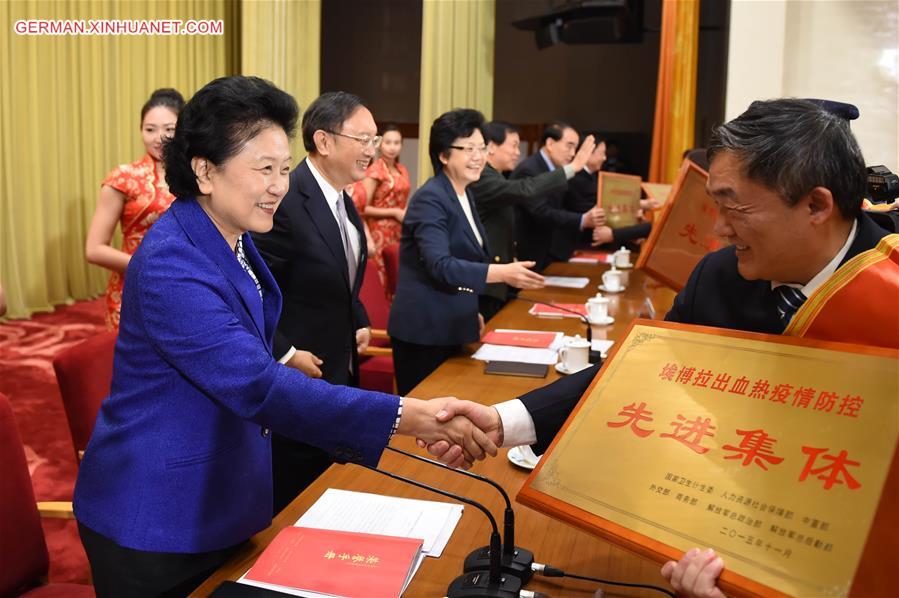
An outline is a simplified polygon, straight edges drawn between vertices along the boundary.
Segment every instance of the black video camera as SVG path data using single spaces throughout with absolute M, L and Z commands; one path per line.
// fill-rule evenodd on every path
M 867 190 L 869 200 L 873 203 L 892 203 L 899 195 L 899 177 L 883 165 L 867 166 Z

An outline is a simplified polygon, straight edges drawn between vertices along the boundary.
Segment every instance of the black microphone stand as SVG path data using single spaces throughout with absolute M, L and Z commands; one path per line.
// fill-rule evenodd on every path
M 593 364 L 602 363 L 603 360 L 601 352 L 593 349 L 592 340 L 592 327 L 588 318 L 582 314 L 574 310 L 566 308 L 556 304 L 541 301 L 517 295 L 515 298 L 529 303 L 547 306 L 576 315 L 586 324 L 586 338 L 590 345 L 588 356 L 589 363 Z
M 490 561 L 489 570 L 486 576 L 483 571 L 466 573 L 456 578 L 449 586 L 447 592 L 447 598 L 518 598 L 521 590 L 521 581 L 513 576 L 505 577 L 501 576 L 501 541 L 496 521 L 486 508 L 475 501 L 375 467 L 358 463 L 359 466 L 391 478 L 471 505 L 482 511 L 491 523 L 492 529 L 490 540 Z
M 399 449 L 387 445 L 386 449 L 423 462 L 475 479 L 493 486 L 504 498 L 506 505 L 504 516 L 504 531 L 502 545 L 502 558 L 501 562 L 502 572 L 519 578 L 523 586 L 533 577 L 532 565 L 534 561 L 534 554 L 527 549 L 515 546 L 514 533 L 514 513 L 509 496 L 499 484 L 488 478 L 462 469 L 454 469 L 434 460 L 430 459 Z M 464 572 L 469 572 L 489 569 L 492 546 L 483 546 L 472 551 L 465 559 Z

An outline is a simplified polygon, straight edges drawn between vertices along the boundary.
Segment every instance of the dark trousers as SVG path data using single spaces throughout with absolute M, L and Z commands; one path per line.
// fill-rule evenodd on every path
M 120 546 L 110 539 L 79 523 L 79 534 L 90 564 L 95 592 L 98 598 L 126 596 L 130 598 L 159 597 L 173 598 L 187 596 L 237 551 L 242 544 L 215 551 L 199 553 L 172 553 L 143 551 Z
M 491 295 L 479 295 L 479 312 L 484 318 L 485 322 L 489 321 L 505 306 L 506 301 Z
M 397 383 L 397 393 L 401 396 L 405 396 L 447 359 L 457 353 L 460 347 L 459 345 L 443 346 L 421 345 L 407 342 L 391 337 L 395 375 Z
M 332 461 L 326 451 L 298 441 L 273 433 L 272 438 L 273 509 L 273 516 L 278 514 L 331 465 Z

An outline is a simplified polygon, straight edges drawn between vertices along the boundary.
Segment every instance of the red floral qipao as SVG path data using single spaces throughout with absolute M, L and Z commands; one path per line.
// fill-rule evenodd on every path
M 366 176 L 378 182 L 372 198 L 367 198 L 361 183 L 357 183 L 353 195 L 355 205 L 361 216 L 366 205 L 378 208 L 406 208 L 411 186 L 409 175 L 405 166 L 398 162 L 394 163 L 399 175 L 393 173 L 382 158 L 378 158 L 366 169 Z M 377 266 L 382 285 L 387 289 L 383 249 L 400 241 L 402 226 L 395 218 L 377 218 L 367 217 L 366 219 L 375 249 L 375 254 L 369 256 Z
M 100 186 L 107 185 L 124 194 L 124 204 L 121 218 L 122 238 L 122 250 L 130 255 L 134 253 L 149 229 L 168 208 L 175 198 L 169 191 L 165 181 L 158 178 L 153 158 L 148 154 L 136 162 L 120 165 L 108 174 Z M 124 282 L 124 275 L 114 271 L 110 277 L 106 293 L 106 321 L 108 329 L 117 330 L 119 326 L 121 299 Z

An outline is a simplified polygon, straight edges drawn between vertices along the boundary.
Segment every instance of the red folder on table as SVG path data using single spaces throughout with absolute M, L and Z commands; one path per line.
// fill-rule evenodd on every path
M 558 334 L 554 332 L 526 331 L 506 330 L 495 330 L 487 333 L 482 337 L 481 342 L 499 345 L 503 345 L 533 348 L 549 348 Z
M 549 305 L 535 304 L 529 311 L 530 314 L 540 317 L 577 317 L 581 315 L 586 317 L 587 313 L 585 304 L 576 304 L 558 303 L 558 308 Z M 571 313 L 572 310 L 577 313 Z
M 423 544 L 423 540 L 409 538 L 299 527 L 289 527 L 282 530 L 260 556 L 245 577 L 249 580 L 315 592 L 349 597 L 400 596 L 412 574 Z

